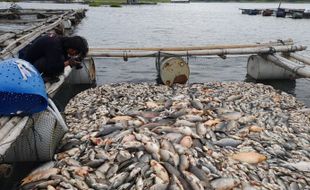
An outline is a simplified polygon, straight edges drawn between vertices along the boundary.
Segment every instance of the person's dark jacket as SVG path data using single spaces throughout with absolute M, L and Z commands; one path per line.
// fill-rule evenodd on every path
M 21 59 L 23 59 L 34 65 L 40 73 L 42 73 L 44 77 L 54 77 L 60 75 L 64 70 L 64 62 L 68 59 L 66 51 L 63 46 L 64 37 L 59 36 L 54 34 L 50 34 L 37 38 L 33 43 L 29 45 L 20 52 L 19 57 Z

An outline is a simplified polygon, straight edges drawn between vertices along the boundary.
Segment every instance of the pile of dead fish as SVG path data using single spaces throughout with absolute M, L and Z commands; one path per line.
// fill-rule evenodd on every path
M 259 84 L 236 82 L 223 83 L 215 82 L 214 83 L 167 86 L 143 83 L 139 84 L 118 84 L 106 85 L 84 91 L 71 100 L 66 109 L 66 120 L 70 129 L 63 139 L 59 152 L 55 157 L 56 161 L 48 163 L 32 173 L 22 181 L 21 187 L 25 189 L 77 189 L 81 190 L 92 189 L 98 190 L 111 189 L 123 190 L 127 189 L 134 190 L 151 189 L 188 190 L 215 189 L 219 190 L 238 189 L 250 190 L 255 189 L 310 189 L 310 109 L 305 107 L 292 96 L 275 90 L 271 87 Z

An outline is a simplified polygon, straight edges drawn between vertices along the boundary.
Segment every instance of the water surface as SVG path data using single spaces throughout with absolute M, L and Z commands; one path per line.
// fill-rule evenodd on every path
M 75 31 L 76 34 L 86 37 L 91 47 L 154 47 L 177 46 L 200 46 L 210 44 L 236 44 L 259 42 L 266 42 L 272 40 L 292 38 L 297 44 L 310 46 L 310 37 L 309 33 L 310 23 L 310 19 L 304 19 L 296 20 L 288 18 L 283 18 L 256 16 L 242 15 L 239 8 L 277 8 L 279 3 L 201 3 L 179 4 L 167 4 L 132 6 L 124 6 L 121 8 L 111 8 L 106 6 L 100 7 L 89 7 L 84 5 L 72 4 L 20 3 L 21 6 L 27 8 L 43 8 L 43 7 L 64 9 L 65 8 L 88 8 L 87 17 L 80 23 Z M 149 58 L 129 59 L 128 63 L 120 59 L 115 59 L 108 58 L 104 59 L 96 59 L 97 77 L 98 84 L 122 82 L 138 82 L 142 81 L 155 82 L 157 76 L 155 66 L 155 59 Z M 225 60 L 218 58 L 198 58 L 188 58 L 191 71 L 189 82 L 226 81 L 248 81 L 246 74 L 246 69 L 247 57 L 230 58 Z M 300 100 L 310 106 L 310 99 L 309 80 L 303 79 L 299 79 L 295 81 L 274 81 L 264 82 L 294 95 Z M 282 7 L 291 8 L 299 8 L 310 9 L 310 4 L 294 4 L 282 3 Z M 310 56 L 310 51 L 308 50 L 302 53 Z M 9 5 L 5 3 L 1 3 L 2 8 Z

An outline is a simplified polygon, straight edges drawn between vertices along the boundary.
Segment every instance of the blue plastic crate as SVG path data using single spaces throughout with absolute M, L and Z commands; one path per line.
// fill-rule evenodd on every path
M 36 69 L 29 63 L 23 60 L 19 59 L 11 59 L 0 62 L 0 115 L 13 115 L 20 114 L 27 115 L 35 113 L 42 111 L 46 109 L 48 104 L 47 95 L 45 88 L 44 82 L 42 78 Z

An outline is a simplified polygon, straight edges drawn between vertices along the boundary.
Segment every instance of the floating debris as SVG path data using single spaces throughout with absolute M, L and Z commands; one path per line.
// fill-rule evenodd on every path
M 237 82 L 221 83 L 213 83 L 167 86 L 143 83 L 139 84 L 119 84 L 105 85 L 82 92 L 69 102 L 66 108 L 66 119 L 70 129 L 63 139 L 59 151 L 55 156 L 56 162 L 52 167 L 31 175 L 24 179 L 21 188 L 26 189 L 32 188 L 63 189 L 138 189 L 215 189 L 219 190 L 240 189 L 310 189 L 310 174 L 309 170 L 310 156 L 310 116 L 305 107 L 292 96 L 275 90 L 271 87 L 260 84 Z

